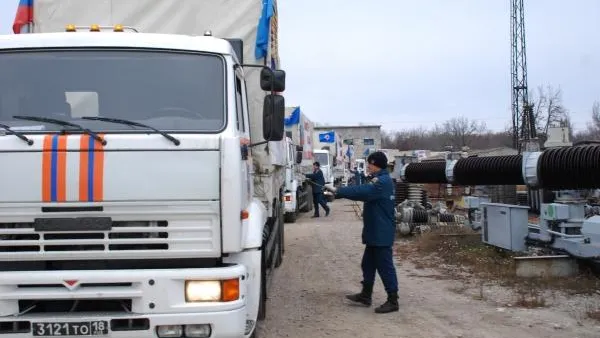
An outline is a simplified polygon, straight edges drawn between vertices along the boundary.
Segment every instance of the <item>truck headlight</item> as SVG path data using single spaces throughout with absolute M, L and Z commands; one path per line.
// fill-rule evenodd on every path
M 218 281 L 186 281 L 185 290 L 186 302 L 200 302 L 215 301 L 219 301 L 221 297 L 221 283 Z
M 219 281 L 193 280 L 187 280 L 185 283 L 185 296 L 186 302 L 216 302 L 221 301 L 225 302 L 239 300 L 239 278 L 231 279 Z

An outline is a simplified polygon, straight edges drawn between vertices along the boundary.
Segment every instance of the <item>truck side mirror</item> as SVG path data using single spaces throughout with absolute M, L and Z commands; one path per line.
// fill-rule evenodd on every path
M 285 88 L 285 79 L 286 73 L 282 70 L 272 70 L 269 68 L 264 67 L 261 71 L 260 78 L 260 83 L 261 89 L 265 91 L 284 92 Z
M 334 167 L 337 166 L 337 161 L 336 157 L 333 157 L 332 164 Z
M 283 96 L 274 94 L 265 95 L 263 107 L 263 138 L 267 141 L 281 141 L 284 136 L 284 126 L 285 104 Z
M 296 164 L 301 164 L 303 159 L 303 155 L 302 151 L 297 151 L 296 154 Z

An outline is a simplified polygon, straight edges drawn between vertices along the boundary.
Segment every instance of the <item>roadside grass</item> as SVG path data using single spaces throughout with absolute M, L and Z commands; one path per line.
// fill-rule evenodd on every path
M 549 292 L 562 292 L 568 295 L 585 295 L 598 294 L 600 289 L 600 280 L 588 267 L 580 266 L 580 273 L 572 277 L 555 277 L 525 278 L 517 276 L 514 258 L 520 255 L 487 245 L 482 242 L 480 234 L 468 228 L 460 226 L 444 226 L 433 228 L 426 232 L 414 236 L 410 239 L 398 243 L 396 253 L 400 261 L 407 260 L 411 262 L 416 269 L 435 269 L 456 280 L 472 282 L 474 276 L 478 283 L 479 290 L 472 298 L 486 300 L 484 289 L 485 285 L 498 285 L 511 288 L 514 294 L 511 305 L 526 308 L 536 308 L 549 306 Z M 587 309 L 587 317 L 600 321 L 600 307 Z M 452 292 L 461 293 L 468 288 L 459 286 L 454 288 Z

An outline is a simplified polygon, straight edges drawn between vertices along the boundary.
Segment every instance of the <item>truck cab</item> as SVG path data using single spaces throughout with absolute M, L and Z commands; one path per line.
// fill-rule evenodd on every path
M 329 150 L 319 149 L 313 150 L 314 158 L 315 162 L 319 162 L 321 171 L 322 171 L 325 179 L 325 184 L 333 184 L 334 180 L 334 175 L 333 171 L 334 167 L 334 159 L 332 155 Z
M 244 337 L 254 333 L 256 320 L 264 317 L 267 270 L 282 263 L 283 229 L 269 209 L 281 215 L 282 206 L 261 201 L 256 182 L 261 173 L 253 159 L 268 142 L 282 141 L 284 100 L 279 94 L 285 87 L 284 71 L 242 64 L 243 41 L 204 36 L 123 32 L 121 25 L 106 33 L 93 25 L 84 33 L 69 25 L 66 32 L 0 36 L 0 154 L 2 158 L 0 204 L 0 327 L 8 337 L 99 335 L 107 337 Z M 261 112 L 249 109 L 249 99 L 258 100 L 247 88 L 258 87 Z M 250 124 L 262 126 L 257 136 L 262 141 L 251 143 Z
M 366 176 L 367 175 L 366 170 L 366 163 L 365 159 L 356 159 L 355 161 L 357 169 L 358 172 Z
M 286 158 L 287 158 L 284 200 L 285 216 L 284 220 L 289 223 L 294 223 L 302 210 L 305 210 L 309 201 L 306 193 L 301 189 L 302 182 L 304 178 L 301 172 L 300 165 L 303 159 L 302 148 L 303 147 L 295 145 L 290 137 L 286 137 Z

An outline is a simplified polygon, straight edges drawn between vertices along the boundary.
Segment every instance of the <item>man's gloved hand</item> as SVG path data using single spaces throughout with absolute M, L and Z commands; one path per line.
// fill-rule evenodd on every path
M 335 194 L 337 190 L 338 189 L 333 186 L 334 185 L 328 184 L 326 184 L 322 187 L 328 191 L 333 192 L 331 193 Z

